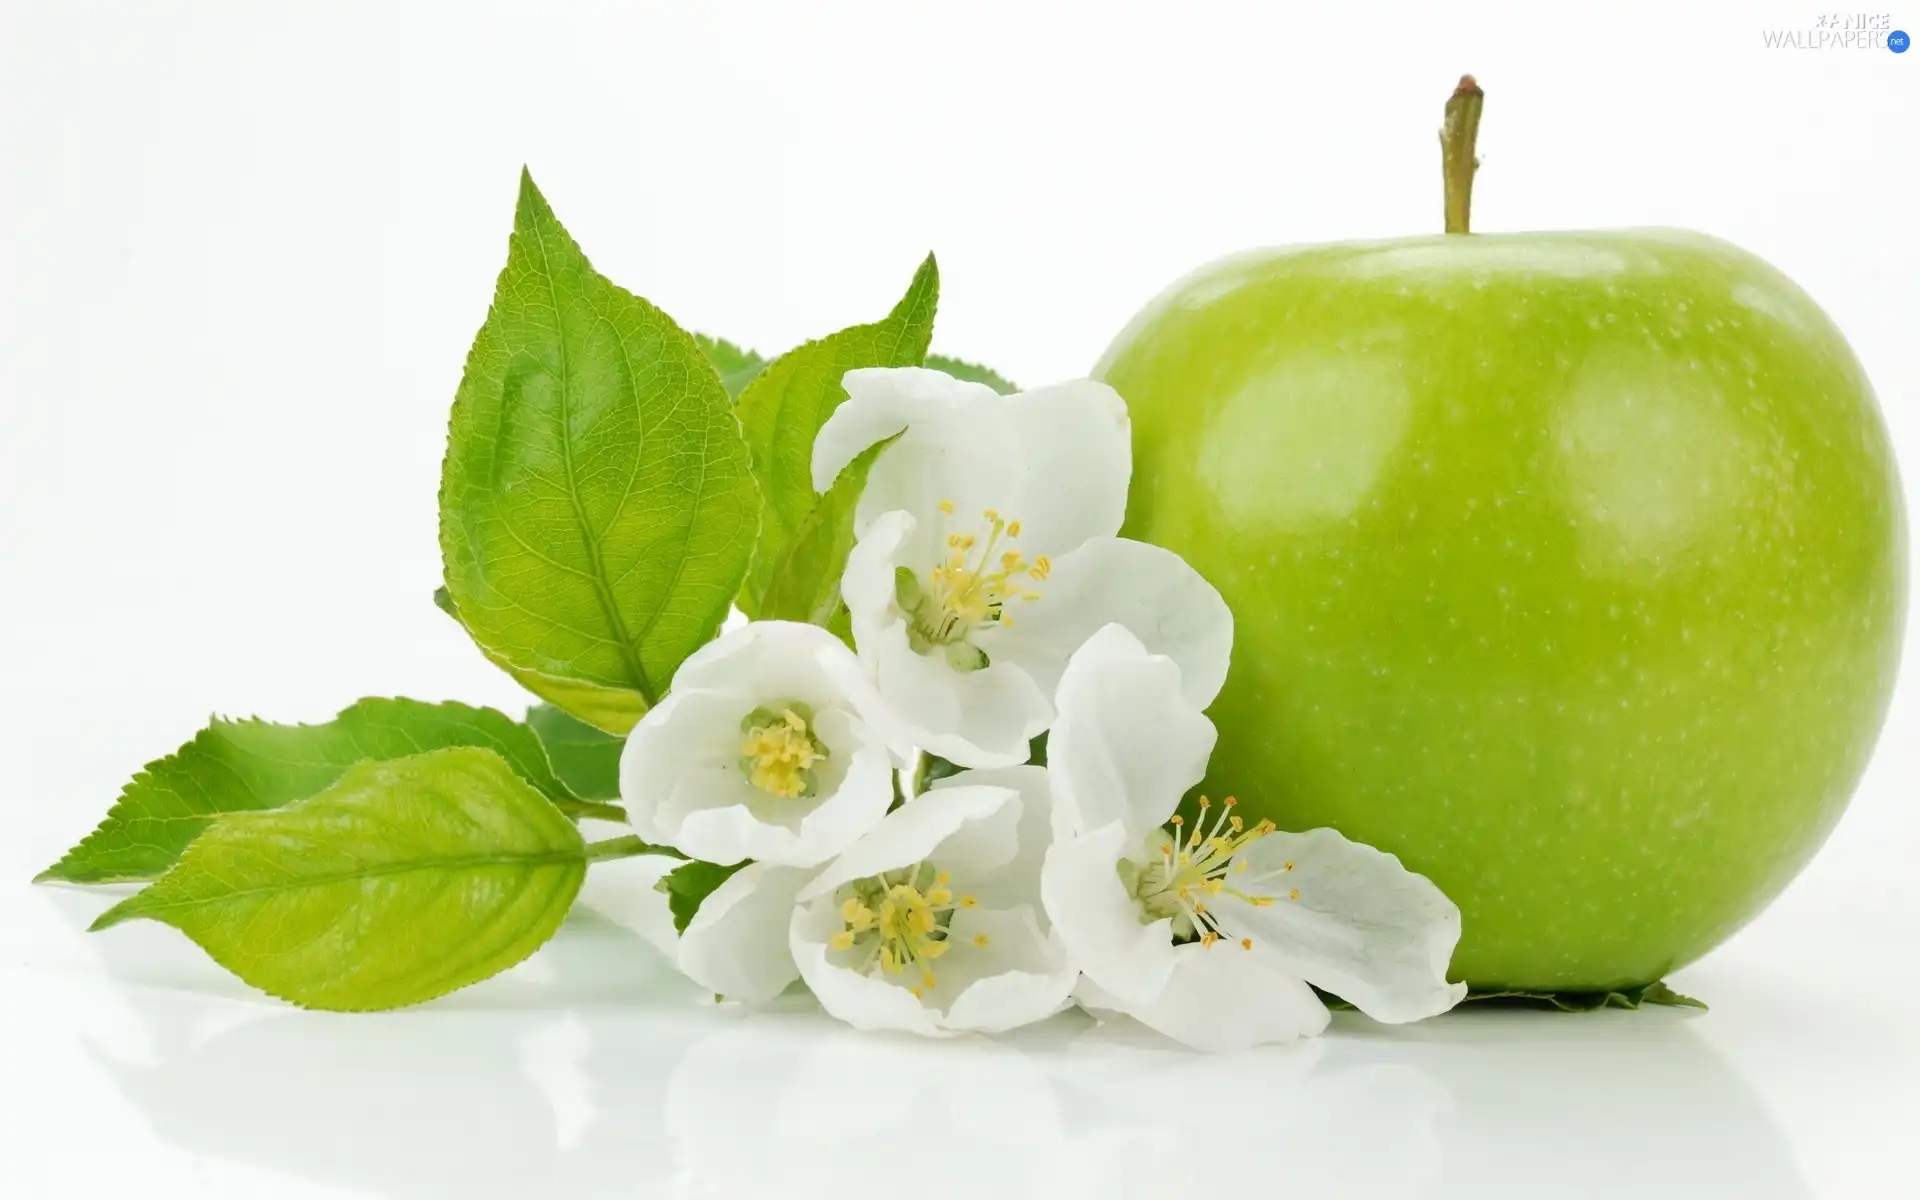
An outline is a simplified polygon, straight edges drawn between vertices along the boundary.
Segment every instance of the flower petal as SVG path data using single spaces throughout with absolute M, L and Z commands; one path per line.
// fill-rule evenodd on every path
M 1123 538 L 1096 537 L 1053 560 L 1047 578 L 1037 586 L 1041 598 L 1018 606 L 1015 621 L 983 632 L 976 640 L 993 660 L 1017 662 L 1045 692 L 1057 684 L 1069 656 L 1096 631 L 1110 622 L 1127 626 L 1151 653 L 1167 655 L 1179 664 L 1182 693 L 1199 709 L 1210 705 L 1226 679 L 1233 639 L 1233 617 L 1218 590 L 1175 553 L 1160 547 Z
M 1073 962 L 1104 989 L 1134 1002 L 1150 1002 L 1165 986 L 1174 965 L 1171 924 L 1167 919 L 1142 924 L 1139 904 L 1127 892 L 1115 868 L 1128 842 L 1124 827 L 1117 820 L 1093 832 L 1054 841 L 1047 853 L 1040 881 L 1045 911 Z
M 1067 1005 L 1078 976 L 1061 945 L 1041 932 L 1033 909 L 1023 906 L 1016 909 L 977 909 L 955 912 L 949 938 L 957 947 L 941 959 L 938 999 L 954 994 L 945 1007 L 945 1027 L 991 1033 L 1017 1028 L 1049 1017 Z M 975 944 L 975 938 L 986 938 L 985 945 Z
M 919 524 L 907 511 L 890 511 L 879 517 L 853 545 L 842 577 L 841 592 L 848 609 L 856 646 L 876 642 L 880 634 L 893 624 L 903 624 L 903 619 L 895 604 L 896 570 L 911 539 L 915 539 Z
M 1127 628 L 1111 624 L 1096 632 L 1073 656 L 1061 678 L 1057 695 L 1058 715 L 1048 738 L 1048 761 L 1055 801 L 1056 828 L 1062 833 L 1093 829 L 1118 821 L 1126 830 L 1127 851 L 1136 851 L 1144 838 L 1171 818 L 1185 792 L 1201 780 L 1217 734 L 1211 721 L 1181 692 L 1181 670 L 1170 658 L 1151 654 Z
M 914 534 L 915 520 L 906 512 L 891 512 L 878 519 L 851 551 L 842 584 L 859 653 L 874 679 L 875 695 L 866 714 L 898 754 L 908 755 L 915 745 L 964 766 L 986 767 L 1017 764 L 1027 760 L 1030 740 L 1049 725 L 1054 712 L 1045 695 L 1017 665 L 997 663 L 969 672 L 958 671 L 942 658 L 918 654 L 909 644 L 905 622 L 894 605 L 894 574 L 901 545 Z
M 1175 950 L 1176 963 L 1164 988 L 1146 1003 L 1120 998 L 1086 977 L 1078 988 L 1083 1001 L 1090 1009 L 1120 1011 L 1175 1040 L 1205 1052 L 1227 1052 L 1319 1035 L 1329 1023 L 1330 1013 L 1307 984 L 1260 957 L 1223 942 L 1208 948 L 1192 942 Z
M 788 930 L 790 954 L 799 974 L 829 1014 L 862 1030 L 896 1030 L 930 1036 L 945 1036 L 935 1012 L 903 986 L 885 980 L 873 978 L 832 961 L 827 942 L 845 926 L 830 895 L 821 895 L 793 911 Z
M 837 756 L 847 755 L 845 768 L 832 790 L 811 800 L 786 801 L 755 792 L 729 763 L 725 772 L 732 795 L 713 790 L 723 803 L 688 807 L 669 844 L 695 858 L 727 866 L 747 859 L 801 867 L 818 866 L 844 849 L 883 819 L 894 798 L 892 757 L 882 744 L 863 745 L 848 736 L 839 740 L 854 746 L 849 756 L 827 733 L 853 725 L 854 719 L 836 709 L 819 714 L 815 727 Z M 791 807 L 797 818 L 771 810 Z
M 1297 834 L 1269 833 L 1241 851 L 1251 868 L 1235 880 L 1240 890 L 1277 897 L 1274 904 L 1259 908 L 1226 894 L 1215 898 L 1212 909 L 1224 928 L 1238 936 L 1244 930 L 1261 953 L 1382 1022 L 1399 1023 L 1426 1018 L 1453 1007 L 1466 993 L 1466 985 L 1447 982 L 1446 972 L 1461 931 L 1460 911 L 1429 879 L 1406 870 L 1396 857 L 1323 828 Z
M 731 802 L 733 781 L 746 784 L 733 767 L 740 739 L 737 723 L 753 706 L 750 701 L 729 693 L 677 688 L 635 725 L 623 748 L 619 768 L 621 796 L 634 827 L 649 841 L 672 845 L 686 808 Z M 684 780 L 695 779 L 687 793 L 680 793 Z
M 966 770 L 933 782 L 930 792 L 958 787 L 985 786 L 1012 788 L 1020 794 L 1019 814 L 1013 830 L 1016 845 L 1012 856 L 988 861 L 988 855 L 965 846 L 953 846 L 959 835 L 943 848 L 943 861 L 952 858 L 956 869 L 968 869 L 967 888 L 992 907 L 1040 906 L 1039 876 L 1052 835 L 1052 798 L 1048 769 L 1030 764 L 1008 767 Z
M 1109 385 L 1089 379 L 1079 379 L 1008 396 L 1001 403 L 1020 450 L 1022 470 L 1018 494 L 1000 503 L 1007 517 L 1023 522 L 1017 547 L 1029 553 L 1064 554 L 1089 540 L 1117 535 L 1124 518 L 1131 471 L 1131 427 L 1125 403 Z
M 845 884 L 925 860 L 940 861 L 942 845 L 971 824 L 1003 824 L 1004 855 L 1011 856 L 1015 821 L 1018 817 L 1019 793 L 1007 788 L 977 786 L 930 791 L 888 814 L 875 828 L 866 833 L 814 878 L 798 897 L 803 903 L 830 895 Z
M 969 672 L 957 671 L 941 659 L 916 653 L 909 644 L 904 622 L 896 622 L 882 634 L 871 661 L 884 715 L 878 718 L 892 742 L 903 736 L 913 744 L 964 767 L 1012 766 L 1028 760 L 1031 740 L 1048 727 L 1054 712 L 1040 688 L 1017 665 L 997 663 Z
M 902 436 L 875 462 L 856 510 L 855 531 L 864 531 L 882 513 L 896 508 L 929 515 L 943 499 L 970 515 L 1009 497 L 1018 480 L 1018 459 L 1014 432 L 1002 417 L 1003 399 L 988 386 L 957 380 L 939 371 L 921 368 L 864 368 L 847 372 L 842 382 L 849 394 L 822 426 L 814 442 L 812 468 L 815 490 L 824 492 L 841 470 L 866 448 L 897 433 Z
M 675 672 L 671 693 L 692 689 L 724 691 L 765 700 L 797 700 L 817 708 L 841 701 L 837 680 L 824 666 L 836 658 L 851 661 L 854 655 L 840 639 L 820 626 L 790 621 L 761 620 L 739 626 L 697 650 Z
M 946 432 L 957 427 L 991 425 L 986 415 L 1000 404 L 999 394 L 986 385 L 960 380 L 931 368 L 862 368 L 846 372 L 841 381 L 848 395 L 817 431 L 811 462 L 814 490 L 824 492 L 845 467 L 867 447 L 917 425 L 923 438 L 932 431 Z
M 892 797 L 891 760 L 880 737 L 849 711 L 855 705 L 870 707 L 869 689 L 854 653 L 823 628 L 790 622 L 762 621 L 741 626 L 698 651 L 676 675 L 673 692 L 638 722 L 621 755 L 622 793 L 634 825 L 648 839 L 723 866 L 751 858 L 805 866 L 825 861 L 880 818 Z M 739 768 L 742 718 L 760 707 L 778 708 L 789 703 L 807 706 L 814 713 L 814 732 L 829 749 L 828 758 L 814 768 L 815 795 L 804 799 L 781 799 L 751 786 Z
M 760 801 L 773 799 L 751 786 L 733 761 L 704 763 L 683 771 L 673 783 L 672 794 L 653 811 L 653 831 L 650 841 L 673 847 L 690 856 L 726 866 L 753 857 L 754 828 L 760 820 Z
M 953 506 L 956 532 L 971 529 L 990 507 L 1023 524 L 1019 547 L 1029 554 L 1062 554 L 1090 538 L 1114 535 L 1123 519 L 1131 466 L 1131 434 L 1124 402 L 1108 385 L 1084 378 L 1003 398 L 989 389 L 922 368 L 852 370 L 843 379 L 849 395 L 822 427 L 813 447 L 814 486 L 821 491 L 863 449 L 898 432 L 902 436 L 875 462 L 857 511 L 855 529 L 863 531 L 886 510 L 903 509 L 930 520 L 944 500 Z
M 814 875 L 815 871 L 755 862 L 736 872 L 705 899 L 679 940 L 677 963 L 682 972 L 704 987 L 732 1000 L 765 1001 L 777 995 L 799 975 L 788 946 L 788 925 L 799 891 Z

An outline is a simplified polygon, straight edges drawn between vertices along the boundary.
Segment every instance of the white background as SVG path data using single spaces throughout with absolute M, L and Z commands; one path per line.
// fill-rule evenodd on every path
M 1436 231 L 1439 105 L 1463 69 L 1488 87 L 1476 230 L 1686 225 L 1741 243 L 1793 275 L 1838 320 L 1876 384 L 1910 481 L 1920 476 L 1918 52 L 1764 50 L 1762 29 L 1814 30 L 1813 4 L 1551 6 L 893 4 L 540 6 L 7 3 L 0 19 L 0 1159 L 0 1195 L 724 1196 L 841 1194 L 1187 1196 L 1206 1186 L 1297 1195 L 1904 1195 L 1920 1095 L 1917 690 L 1910 670 L 1872 770 L 1827 850 L 1774 908 L 1676 983 L 1713 1003 L 1712 1013 L 1466 1014 L 1390 1033 L 1345 1018 L 1319 1046 L 1210 1062 L 1056 1023 L 1011 1043 L 929 1046 L 838 1036 L 805 1006 L 759 1015 L 706 1011 L 643 942 L 591 911 L 513 974 L 415 1012 L 359 1019 L 300 1014 L 249 995 L 170 930 L 143 924 L 82 938 L 103 897 L 23 882 L 92 825 L 133 769 L 179 744 L 213 712 L 315 720 L 368 693 L 523 703 L 428 600 L 438 577 L 434 495 L 448 403 L 500 265 L 523 161 L 599 268 L 695 327 L 771 351 L 886 311 L 930 247 L 944 277 L 936 345 L 1031 384 L 1082 374 L 1136 306 L 1200 261 L 1253 245 Z M 589 884 L 601 915 L 644 884 L 615 863 Z

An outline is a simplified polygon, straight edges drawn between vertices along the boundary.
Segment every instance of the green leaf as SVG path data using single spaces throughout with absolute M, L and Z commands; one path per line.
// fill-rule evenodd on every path
M 487 978 L 525 959 L 556 931 L 580 888 L 586 869 L 586 848 L 573 824 L 496 753 L 470 746 L 353 766 L 324 792 L 280 810 L 227 815 L 211 825 L 161 880 L 110 909 L 92 925 L 97 930 L 139 917 L 175 926 L 248 984 L 304 1007 L 348 1011 L 387 1009 L 422 1002 Z
M 1709 1006 L 1704 1002 L 1671 989 L 1664 981 L 1657 981 L 1640 989 L 1639 994 L 1633 997 L 1634 1003 L 1628 1007 L 1636 1007 L 1647 1004 L 1693 1008 L 1706 1011 Z
M 854 368 L 914 366 L 922 363 L 931 336 L 938 294 L 937 264 L 931 253 L 916 273 L 905 295 L 886 318 L 876 323 L 852 327 L 794 349 L 771 362 L 742 392 L 737 406 L 764 502 L 759 541 L 739 603 L 748 616 L 756 618 L 784 549 L 814 508 L 816 497 L 811 478 L 812 446 L 819 429 L 846 396 L 840 379 Z
M 636 835 L 625 835 L 614 838 L 589 843 L 587 847 L 587 859 L 589 863 L 638 856 L 661 856 L 686 860 L 687 856 L 675 848 L 647 843 Z
M 596 273 L 523 172 L 513 235 L 491 310 L 473 345 L 452 413 L 440 493 L 440 537 L 447 587 L 462 623 L 485 652 L 541 697 L 610 732 L 623 733 L 663 693 L 680 661 L 715 634 L 741 584 L 755 539 L 759 502 L 736 417 L 717 376 L 694 339 L 657 309 Z
M 987 385 L 1003 395 L 1019 392 L 1018 386 L 985 366 L 942 355 L 930 354 L 925 357 L 924 366 L 942 371 L 958 379 Z
M 496 752 L 526 780 L 557 803 L 571 803 L 573 796 L 552 770 L 540 741 L 529 729 L 498 711 L 455 703 L 430 704 L 406 699 L 366 698 L 323 725 L 274 724 L 257 720 L 216 720 L 172 755 L 151 763 L 128 783 L 100 826 L 37 879 L 87 883 L 150 879 L 168 868 L 216 815 L 272 809 L 309 797 L 335 782 L 355 762 L 396 758 L 448 746 L 477 746 Z
M 1465 1002 L 1499 1002 L 1550 1008 L 1565 1012 L 1589 1012 L 1607 1008 L 1637 1009 L 1645 1005 L 1690 1007 L 1705 1010 L 1708 1005 L 1674 991 L 1662 981 L 1634 987 L 1595 991 L 1488 990 L 1470 993 Z
M 713 366 L 729 396 L 736 398 L 747 385 L 766 366 L 766 360 L 756 352 L 725 340 L 694 332 L 693 337 Z
M 898 438 L 897 434 L 862 451 L 838 475 L 794 533 L 774 565 L 760 607 L 760 618 L 806 622 L 828 627 L 843 608 L 840 586 L 846 562 L 854 543 L 854 513 L 874 461 Z
M 564 711 L 577 715 L 591 727 L 602 732 L 630 730 L 649 707 L 638 694 L 629 690 L 605 688 L 575 680 L 556 678 L 518 667 L 497 653 L 476 642 L 483 655 L 513 678 L 531 693 Z M 447 587 L 439 586 L 433 592 L 433 603 L 458 623 L 461 617 Z
M 1460 1003 L 1542 1008 L 1571 1013 L 1592 1012 L 1607 1008 L 1637 1009 L 1646 1005 L 1675 1006 L 1706 1010 L 1708 1006 L 1703 1002 L 1676 992 L 1662 981 L 1619 989 L 1593 991 L 1558 991 L 1515 989 L 1472 990 Z M 1353 1006 L 1333 995 L 1315 988 L 1322 1000 L 1334 1010 L 1351 1010 Z
M 746 862 L 723 866 L 697 860 L 688 862 L 665 875 L 655 884 L 655 888 L 667 895 L 676 933 L 683 933 L 705 899 L 730 877 L 745 866 Z
M 543 704 L 528 709 L 526 722 L 537 734 L 557 775 L 575 795 L 587 800 L 610 801 L 619 799 L 619 766 L 624 740 L 576 719 L 555 706 Z

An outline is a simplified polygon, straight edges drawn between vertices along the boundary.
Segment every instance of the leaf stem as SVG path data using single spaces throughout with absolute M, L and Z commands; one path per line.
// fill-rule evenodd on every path
M 1472 75 L 1463 75 L 1446 105 L 1443 126 L 1439 134 L 1443 155 L 1444 206 L 1445 233 L 1464 234 L 1469 232 L 1472 185 L 1479 161 L 1475 154 L 1475 144 L 1485 96 Z
M 618 805 L 578 799 L 568 799 L 555 801 L 561 811 L 573 817 L 586 817 L 625 824 L 630 819 L 625 809 Z
M 590 863 L 621 858 L 648 855 L 659 855 L 685 859 L 686 856 L 670 848 L 651 845 L 633 834 L 586 844 L 585 859 Z

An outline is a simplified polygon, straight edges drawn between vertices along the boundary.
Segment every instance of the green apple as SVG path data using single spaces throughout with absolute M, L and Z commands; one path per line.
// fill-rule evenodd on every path
M 1766 263 L 1724 242 L 1677 230 L 1428 237 L 1252 252 L 1208 266 L 1164 292 L 1125 329 L 1094 370 L 1128 401 L 1137 436 L 1126 534 L 1175 549 L 1219 587 L 1237 618 L 1232 674 L 1211 712 L 1221 732 L 1206 787 L 1289 829 L 1326 825 L 1392 852 L 1439 884 L 1464 912 L 1453 975 L 1477 986 L 1575 990 L 1647 983 L 1708 951 L 1756 913 L 1803 867 L 1837 821 L 1870 755 L 1891 694 L 1904 624 L 1906 532 L 1895 462 L 1869 382 L 1839 331 L 1806 294 Z

